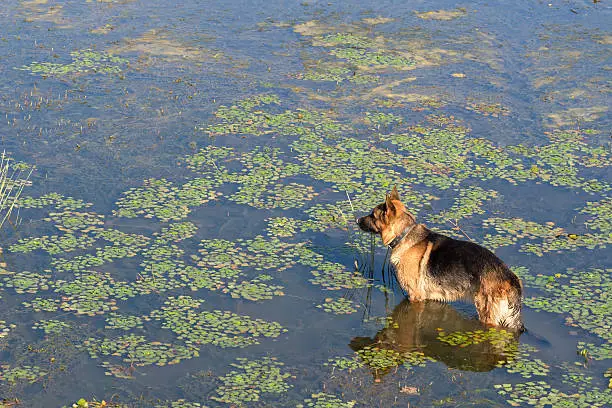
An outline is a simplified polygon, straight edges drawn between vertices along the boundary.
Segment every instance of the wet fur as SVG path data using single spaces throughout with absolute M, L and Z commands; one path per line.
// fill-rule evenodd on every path
M 408 294 L 411 301 L 419 301 L 430 299 L 447 302 L 459 300 L 471 301 L 475 304 L 480 320 L 487 325 L 500 326 L 519 331 L 524 330 L 521 318 L 522 287 L 519 279 L 498 257 L 485 248 L 474 243 L 455 239 L 436 233 L 417 223 L 415 218 L 401 202 L 395 187 L 383 203 L 375 207 L 370 215 L 358 219 L 357 223 L 362 230 L 381 235 L 384 244 L 388 245 L 401 234 L 407 232 L 405 236 L 391 251 L 391 262 L 394 266 L 399 284 Z

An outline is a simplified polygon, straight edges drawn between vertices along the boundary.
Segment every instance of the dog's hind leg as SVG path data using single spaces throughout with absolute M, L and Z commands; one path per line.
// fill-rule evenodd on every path
M 505 327 L 511 330 L 522 331 L 524 328 L 521 319 L 521 292 L 508 281 L 504 280 L 500 281 L 490 280 L 485 279 L 481 282 L 481 286 L 474 298 L 474 302 L 479 315 L 479 319 L 484 323 L 488 325 Z

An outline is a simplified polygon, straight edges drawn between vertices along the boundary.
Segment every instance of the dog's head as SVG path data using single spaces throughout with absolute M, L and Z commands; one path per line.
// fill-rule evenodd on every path
M 381 235 L 384 244 L 386 245 L 402 232 L 403 230 L 416 222 L 415 217 L 409 212 L 401 201 L 396 186 L 390 193 L 386 195 L 385 202 L 375 206 L 370 215 L 359 218 L 357 222 L 360 228 L 364 231 Z

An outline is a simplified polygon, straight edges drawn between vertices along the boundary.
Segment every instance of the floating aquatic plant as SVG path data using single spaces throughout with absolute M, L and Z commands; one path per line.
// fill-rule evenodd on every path
M 60 334 L 63 332 L 72 328 L 72 325 L 66 322 L 54 319 L 50 319 L 48 320 L 44 320 L 35 322 L 32 328 L 44 331 L 46 335 L 54 334 L 55 335 Z
M 70 211 L 56 212 L 49 212 L 48 217 L 43 219 L 43 221 L 52 222 L 57 229 L 64 232 L 73 234 L 77 232 L 87 233 L 87 232 L 98 229 L 100 225 L 104 225 L 104 216 L 91 212 L 80 212 L 68 210 Z
M 266 357 L 256 360 L 249 360 L 245 358 L 238 358 L 236 363 L 230 365 L 236 369 L 218 379 L 223 383 L 216 389 L 217 395 L 210 398 L 214 400 L 240 406 L 244 406 L 246 403 L 258 401 L 264 393 L 280 394 L 286 392 L 291 386 L 286 381 L 292 374 L 281 371 L 284 364 L 273 358 Z
M 376 372 L 384 372 L 391 368 L 401 365 L 404 361 L 404 357 L 400 352 L 390 349 L 366 346 L 357 352 L 357 353 L 365 365 Z
M 112 312 L 106 317 L 106 322 L 105 329 L 111 329 L 130 330 L 134 328 L 143 328 L 143 321 L 141 317 L 133 315 L 128 315 Z
M 449 334 L 446 334 L 443 329 L 439 329 L 437 339 L 442 342 L 452 346 L 465 347 L 486 342 L 488 342 L 497 347 L 501 350 L 505 350 L 508 346 L 514 344 L 515 337 L 514 333 L 508 331 L 503 329 L 494 328 L 490 328 L 487 330 L 463 331 L 453 332 Z
M 302 221 L 291 218 L 285 217 L 274 217 L 266 220 L 268 223 L 266 230 L 269 236 L 279 238 L 291 237 L 295 235 L 298 227 Z
M 190 211 L 190 207 L 200 206 L 216 198 L 220 194 L 210 189 L 207 179 L 195 179 L 179 187 L 175 186 L 172 182 L 164 179 L 149 179 L 144 181 L 144 186 L 128 190 L 116 203 L 118 208 L 113 214 L 120 217 L 134 218 L 140 216 L 147 218 L 156 217 L 163 221 L 180 220 L 186 217 Z
M 433 214 L 427 217 L 432 222 L 442 224 L 447 221 L 457 221 L 471 216 L 475 214 L 483 214 L 486 212 L 482 207 L 485 202 L 498 198 L 499 194 L 493 190 L 486 190 L 478 186 L 473 186 L 460 190 L 459 195 L 451 207 L 437 214 Z
M 123 362 L 136 366 L 156 365 L 160 366 L 176 364 L 183 360 L 200 356 L 198 351 L 195 347 L 164 343 L 155 341 L 151 342 L 147 341 L 145 337 L 131 334 L 114 338 L 108 338 L 102 339 L 90 338 L 84 342 L 84 346 L 87 350 L 92 358 L 96 359 L 102 356 L 108 357 L 111 356 L 122 357 Z
M 533 376 L 546 376 L 550 373 L 549 366 L 541 360 L 536 358 L 531 358 L 531 353 L 537 351 L 537 349 L 526 344 L 521 344 L 515 352 L 510 352 L 509 358 L 505 363 L 503 362 L 498 363 L 498 366 L 503 366 L 508 373 L 517 373 L 526 378 L 530 378 Z
M 9 324 L 4 320 L 0 320 L 0 338 L 6 337 L 10 332 L 10 331 L 16 327 L 17 326 L 13 324 Z
M 426 20 L 437 20 L 446 21 L 455 19 L 461 17 L 465 16 L 467 13 L 466 9 L 462 8 L 459 8 L 451 10 L 436 10 L 432 11 L 420 12 L 415 11 L 415 14 L 420 18 Z
M 580 327 L 597 335 L 608 341 L 612 340 L 612 326 L 609 317 L 612 312 L 612 300 L 609 295 L 612 290 L 611 270 L 607 269 L 598 269 L 594 268 L 586 271 L 579 271 L 568 268 L 567 273 L 548 276 L 539 274 L 535 276 L 530 275 L 525 267 L 513 268 L 523 280 L 528 287 L 542 291 L 542 295 L 526 297 L 524 301 L 525 305 L 536 310 L 564 314 L 567 325 Z
M 354 302 L 348 299 L 342 298 L 332 299 L 334 298 L 326 298 L 325 303 L 315 306 L 326 312 L 336 314 L 351 314 L 357 311 L 360 306 Z
M 58 236 L 45 236 L 20 239 L 17 243 L 10 246 L 9 249 L 12 252 L 19 252 L 28 253 L 38 249 L 45 251 L 52 255 L 73 251 L 80 249 L 86 249 L 92 246 L 95 242 L 95 238 L 89 236 L 83 235 L 78 236 L 69 234 Z
M 183 340 L 190 345 L 211 344 L 223 347 L 245 347 L 252 344 L 258 344 L 258 339 L 262 337 L 273 338 L 277 337 L 286 330 L 276 322 L 268 322 L 261 319 L 256 319 L 226 311 L 215 310 L 211 311 L 198 311 L 202 301 L 194 299 L 188 296 L 180 296 L 178 297 L 169 297 L 162 308 L 151 313 L 151 318 L 162 321 L 162 327 L 167 328 L 177 334 L 178 338 Z
M 558 227 L 552 222 L 547 222 L 543 224 L 518 218 L 506 218 L 494 217 L 483 220 L 484 228 L 492 228 L 496 230 L 496 234 L 486 234 L 483 241 L 484 245 L 490 248 L 495 248 L 501 246 L 513 245 L 523 238 L 533 241 L 523 243 L 520 247 L 520 251 L 534 254 L 540 256 L 547 252 L 569 250 L 575 250 L 582 247 L 591 249 L 598 248 L 603 248 L 612 241 L 612 237 L 607 233 L 592 233 L 579 235 L 568 233 L 562 228 Z
M 67 64 L 44 62 L 33 62 L 28 65 L 17 69 L 30 71 L 33 74 L 41 75 L 44 77 L 50 76 L 59 77 L 77 74 L 97 73 L 116 74 L 121 73 L 129 60 L 114 55 L 89 49 L 85 49 L 71 52 L 72 62 Z
M 24 306 L 32 309 L 33 311 L 38 312 L 44 311 L 49 312 L 53 312 L 58 311 L 60 307 L 61 301 L 57 299 L 43 298 L 38 297 L 33 299 L 29 302 L 23 302 Z
M 597 345 L 591 343 L 587 343 L 580 341 L 577 344 L 577 351 L 579 355 L 582 355 L 590 359 L 599 360 L 612 359 L 612 342 L 605 343 Z
M 367 279 L 363 277 L 361 273 L 347 270 L 345 266 L 341 264 L 329 262 L 324 262 L 317 266 L 317 270 L 311 271 L 314 278 L 308 280 L 313 284 L 322 286 L 326 290 L 353 289 L 366 287 L 369 283 Z
M 50 276 L 47 274 L 42 274 L 25 271 L 17 273 L 12 273 L 4 278 L 3 281 L 5 287 L 13 288 L 16 293 L 20 294 L 27 293 L 34 294 L 40 291 L 44 291 L 49 290 L 49 284 Z
M 47 376 L 48 372 L 38 366 L 33 366 L 27 365 L 16 367 L 12 367 L 9 365 L 0 365 L 0 381 L 7 382 L 11 384 L 23 382 L 31 383 L 35 383 L 43 377 Z
M 581 393 L 564 393 L 552 387 L 545 381 L 531 381 L 529 382 L 514 384 L 496 384 L 495 387 L 500 395 L 504 396 L 509 404 L 513 406 L 524 406 L 526 405 L 541 408 L 552 406 L 585 408 L 590 407 L 601 407 L 609 405 L 612 401 L 612 394 L 611 390 L 601 391 L 597 389 L 592 389 L 587 392 Z
M 347 370 L 350 372 L 353 370 L 363 367 L 364 363 L 355 355 L 351 357 L 341 357 L 331 358 L 323 365 L 332 367 L 335 370 L 343 371 Z
M 54 193 L 49 193 L 36 198 L 29 196 L 21 197 L 18 202 L 18 206 L 21 208 L 38 208 L 51 207 L 56 210 L 61 211 L 74 211 L 92 206 L 92 203 L 87 203 L 79 199 L 64 196 L 58 193 L 52 192 Z
M 271 299 L 275 296 L 280 296 L 284 295 L 283 286 L 275 285 L 271 285 L 265 282 L 267 282 L 274 278 L 268 275 L 262 274 L 256 278 L 249 281 L 232 282 L 228 282 L 226 286 L 222 291 L 229 294 L 234 298 L 241 298 L 254 301 L 258 301 Z
M 358 403 L 355 401 L 351 401 L 345 402 L 340 399 L 334 395 L 325 393 L 315 393 L 311 395 L 311 398 L 304 399 L 304 404 L 298 404 L 297 407 L 300 408 L 306 407 L 319 408 L 350 408 L 354 407 Z

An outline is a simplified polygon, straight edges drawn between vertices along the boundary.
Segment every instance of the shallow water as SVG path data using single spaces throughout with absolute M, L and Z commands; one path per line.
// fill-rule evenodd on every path
M 421 406 L 604 406 L 612 404 L 610 388 L 612 262 L 606 245 L 612 244 L 610 113 L 610 5 L 591 1 L 486 3 L 424 2 L 206 2 L 10 0 L 1 3 L 0 145 L 15 161 L 36 167 L 18 209 L 1 231 L 4 265 L 0 271 L 0 396 L 7 406 L 70 406 L 82 397 L 95 407 L 100 401 L 125 406 L 195 407 L 200 406 Z M 420 220 L 436 231 L 480 243 L 493 250 L 522 277 L 526 293 L 524 318 L 528 331 L 517 340 L 507 333 L 480 327 L 471 304 L 407 303 L 385 263 L 385 251 L 379 239 L 358 232 L 352 220 L 373 208 L 394 185 Z

